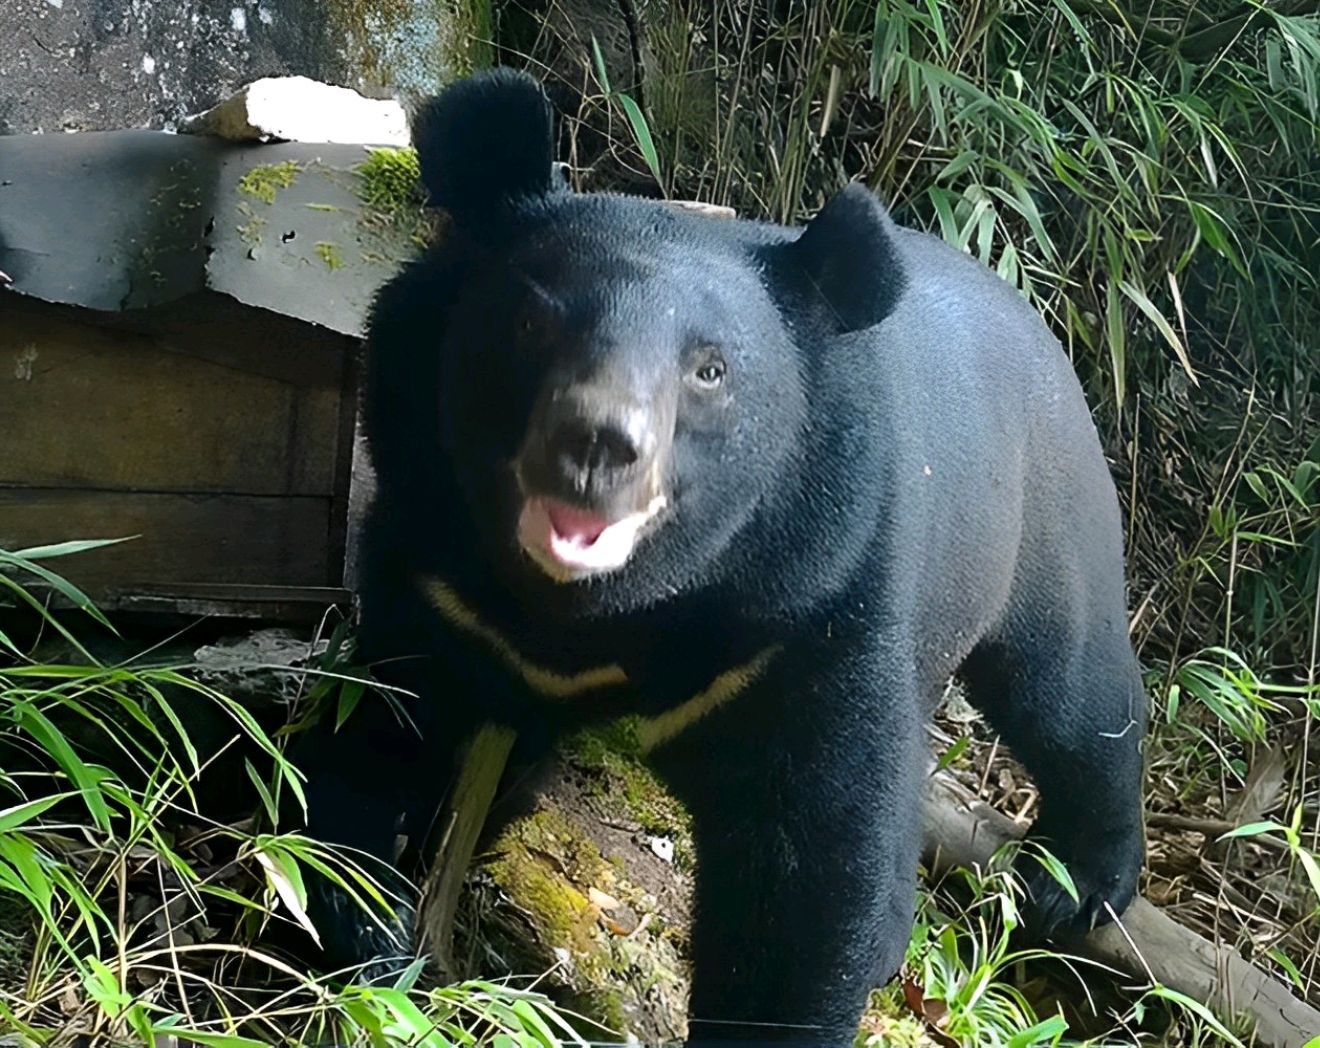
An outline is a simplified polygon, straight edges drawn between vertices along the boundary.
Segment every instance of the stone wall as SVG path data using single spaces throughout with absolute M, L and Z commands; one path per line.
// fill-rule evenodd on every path
M 297 74 L 357 89 L 373 97 L 432 90 L 480 56 L 489 0 L 0 0 L 0 134 L 142 127 L 172 130 L 184 116 L 206 109 L 249 81 L 263 76 Z

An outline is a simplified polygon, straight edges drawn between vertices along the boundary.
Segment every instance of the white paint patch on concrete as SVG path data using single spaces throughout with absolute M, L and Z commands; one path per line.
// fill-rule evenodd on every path
M 149 54 L 144 54 L 142 61 L 142 70 L 148 75 L 153 75 L 156 68 L 156 60 Z
M 185 119 L 180 131 L 213 135 L 232 140 L 271 140 L 352 143 L 401 146 L 409 144 L 410 136 L 405 112 L 397 100 L 369 99 L 352 90 L 315 81 L 305 76 L 263 78 L 252 82 L 214 108 Z
M 245 32 L 247 27 L 247 14 L 242 8 L 236 7 L 230 11 L 230 24 L 233 31 L 239 33 Z
M 46 0 L 47 4 L 52 7 L 58 9 L 62 9 L 64 5 L 64 0 Z
M 257 12 L 259 21 L 265 25 L 269 25 L 273 23 L 274 17 L 273 13 L 270 8 L 263 5 L 258 7 Z

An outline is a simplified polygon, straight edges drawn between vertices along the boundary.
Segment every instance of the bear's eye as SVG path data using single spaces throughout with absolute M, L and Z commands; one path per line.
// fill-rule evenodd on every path
M 703 364 L 694 371 L 693 377 L 697 385 L 703 388 L 711 389 L 718 387 L 723 381 L 726 371 L 726 364 L 720 360 L 712 360 Z

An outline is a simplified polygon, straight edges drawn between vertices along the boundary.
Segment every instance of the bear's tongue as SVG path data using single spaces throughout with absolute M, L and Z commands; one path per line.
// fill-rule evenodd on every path
M 547 500 L 546 509 L 553 529 L 559 537 L 579 546 L 587 547 L 592 545 L 610 525 L 610 521 L 602 516 L 558 502 Z
M 664 495 L 656 495 L 644 509 L 613 520 L 596 513 L 580 509 L 552 499 L 532 497 L 525 500 L 518 519 L 517 532 L 519 543 L 541 567 L 554 577 L 562 580 L 617 569 L 629 560 L 643 527 L 667 504 Z

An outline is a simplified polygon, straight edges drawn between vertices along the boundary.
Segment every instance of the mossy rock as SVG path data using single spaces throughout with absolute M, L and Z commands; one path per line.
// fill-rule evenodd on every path
M 692 873 L 695 863 L 689 814 L 640 758 L 632 723 L 624 720 L 606 728 L 586 730 L 565 742 L 564 749 L 566 759 L 584 775 L 586 788 L 593 796 L 612 799 L 621 805 L 627 818 L 654 836 L 666 838 L 674 843 L 674 864 L 685 873 Z
M 904 1002 L 901 989 L 894 984 L 872 991 L 855 1039 L 853 1048 L 939 1048 L 939 1043 L 930 1037 L 923 1023 L 911 1013 Z
M 362 88 L 372 94 L 381 89 L 399 89 L 412 93 L 434 91 L 449 81 L 491 63 L 489 40 L 493 37 L 491 0 L 324 0 L 324 18 L 335 34 Z

